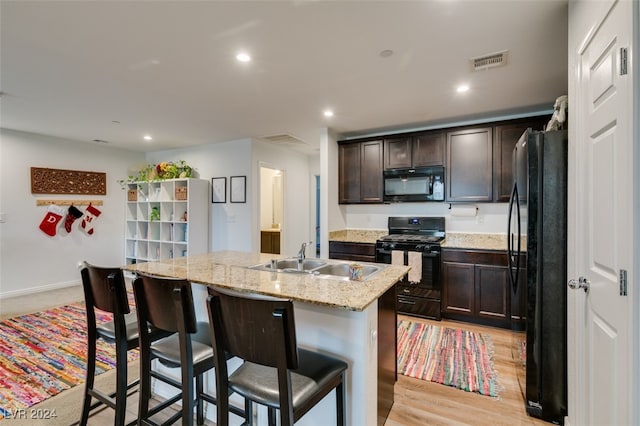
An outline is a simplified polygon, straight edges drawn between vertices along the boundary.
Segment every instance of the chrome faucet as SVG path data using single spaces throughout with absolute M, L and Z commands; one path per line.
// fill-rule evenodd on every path
M 303 242 L 299 251 L 297 255 L 298 260 L 301 261 L 305 259 L 306 257 L 306 247 L 307 243 L 305 242 Z
M 303 268 L 303 262 L 306 256 L 306 242 L 303 242 L 299 251 L 297 255 L 297 270 L 302 272 Z

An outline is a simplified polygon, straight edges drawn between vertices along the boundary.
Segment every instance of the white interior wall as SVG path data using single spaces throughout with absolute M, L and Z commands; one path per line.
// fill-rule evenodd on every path
M 331 129 L 325 128 L 320 129 L 320 170 L 322 171 L 321 178 L 321 205 L 326 207 L 322 207 L 321 212 L 321 248 L 320 258 L 329 258 L 328 247 L 328 233 L 332 231 L 344 229 L 347 227 L 346 212 L 346 206 L 342 206 L 338 204 L 338 191 L 339 185 L 338 180 L 339 174 L 338 149 L 337 138 Z
M 259 183 L 260 187 L 259 196 L 260 202 L 259 206 L 260 214 L 260 229 L 271 229 L 273 223 L 273 219 L 274 197 L 273 198 L 274 181 L 276 170 L 265 167 L 260 167 L 260 176 Z
M 241 140 L 210 144 L 182 149 L 150 152 L 146 154 L 146 161 L 154 164 L 164 161 L 178 161 L 183 160 L 196 169 L 199 178 L 210 181 L 214 177 L 227 177 L 227 192 L 226 203 L 220 203 L 212 204 L 210 192 L 208 201 L 210 221 L 209 226 L 209 250 L 235 250 L 248 252 L 259 246 L 254 246 L 252 231 L 248 224 L 252 222 L 252 215 L 257 202 L 252 195 L 252 183 L 254 170 L 251 166 L 251 140 L 246 138 Z M 247 176 L 247 181 L 246 203 L 230 203 L 230 176 Z
M 28 133 L 0 129 L 0 212 L 5 215 L 5 222 L 0 224 L 0 298 L 8 297 L 56 288 L 80 284 L 80 275 L 76 265 L 82 260 L 101 265 L 117 266 L 122 265 L 124 256 L 124 207 L 125 193 L 117 183 L 117 179 L 125 179 L 134 165 L 144 163 L 144 154 L 85 142 L 76 142 Z M 107 196 L 47 195 L 32 195 L 30 184 L 30 170 L 31 166 L 61 169 L 107 172 Z M 61 221 L 58 226 L 56 236 L 50 237 L 38 228 L 48 208 L 36 206 L 36 199 L 91 199 L 102 200 L 104 204 L 97 208 L 102 212 L 95 222 L 95 232 L 90 237 L 79 228 L 79 220 L 73 223 L 72 233 L 67 233 Z M 86 206 L 77 206 L 83 212 Z

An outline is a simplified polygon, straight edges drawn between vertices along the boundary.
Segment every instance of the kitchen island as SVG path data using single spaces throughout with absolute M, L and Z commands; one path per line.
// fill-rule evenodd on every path
M 198 319 L 205 320 L 207 316 L 205 302 L 207 286 L 229 288 L 238 291 L 292 299 L 294 303 L 298 344 L 303 347 L 327 353 L 345 360 L 349 365 L 346 375 L 346 425 L 374 425 L 383 422 L 392 403 L 395 374 L 395 303 L 395 285 L 410 269 L 404 266 L 388 265 L 362 282 L 315 276 L 310 274 L 262 271 L 247 268 L 282 257 L 266 254 L 223 251 L 200 255 L 129 265 L 124 269 L 134 272 L 144 272 L 161 276 L 187 279 L 196 284 L 193 289 Z M 297 425 L 335 424 L 335 396 L 333 392 L 300 420 Z M 378 376 L 385 385 L 378 386 Z M 208 391 L 215 392 L 212 384 Z

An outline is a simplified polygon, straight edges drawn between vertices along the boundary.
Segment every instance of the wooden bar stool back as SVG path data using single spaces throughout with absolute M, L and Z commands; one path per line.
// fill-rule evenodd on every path
M 137 379 L 127 384 L 127 351 L 138 347 L 138 327 L 136 315 L 130 311 L 123 273 L 120 268 L 99 267 L 83 262 L 81 266 L 81 274 L 85 300 L 87 324 L 87 365 L 83 407 L 81 415 L 80 425 L 86 426 L 91 409 L 103 404 L 115 410 L 114 425 L 119 426 L 124 424 L 125 419 L 127 392 L 139 383 Z M 96 343 L 99 338 L 115 344 L 116 360 L 116 392 L 107 395 L 94 387 L 96 364 Z M 113 314 L 113 321 L 103 324 L 97 324 L 95 308 Z M 93 405 L 92 398 L 98 400 Z M 161 337 L 153 334 L 152 338 Z
M 281 425 L 292 425 L 335 388 L 336 396 L 337 425 L 344 425 L 344 374 L 348 365 L 343 361 L 320 353 L 298 348 L 296 339 L 294 311 L 292 301 L 209 288 L 208 308 L 215 359 L 224 359 L 225 352 L 246 360 L 239 368 L 229 375 L 225 363 L 216 363 L 217 426 L 228 426 L 228 398 L 230 392 L 236 392 L 248 399 L 268 407 L 269 425 L 275 424 L 276 409 L 280 410 Z
M 182 424 L 192 426 L 193 422 L 194 400 L 197 413 L 197 424 L 202 425 L 204 421 L 203 400 L 216 404 L 216 399 L 204 393 L 203 386 L 203 374 L 214 367 L 213 354 L 207 322 L 197 322 L 194 307 L 191 285 L 188 280 L 162 278 L 140 273 L 133 283 L 139 324 L 148 323 L 159 329 L 176 333 L 169 337 L 152 343 L 145 332 L 140 332 L 140 355 L 141 377 L 154 377 L 181 390 L 177 395 L 151 408 L 148 406 L 151 395 L 150 381 L 142 381 L 140 387 L 139 420 L 141 424 L 157 424 L 150 420 L 152 416 L 178 401 L 182 400 L 182 409 L 163 424 L 171 424 L 182 416 Z M 157 359 L 165 366 L 181 369 L 181 382 L 178 381 L 150 369 L 152 359 Z M 196 390 L 192 389 L 194 377 L 196 381 Z

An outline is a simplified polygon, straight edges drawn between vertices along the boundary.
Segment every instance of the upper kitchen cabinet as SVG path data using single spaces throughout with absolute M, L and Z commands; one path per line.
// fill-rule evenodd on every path
M 434 166 L 442 166 L 444 163 L 444 145 L 445 137 L 443 132 L 439 131 L 421 133 L 416 135 L 390 138 L 384 140 L 384 170 L 411 168 Z
M 448 132 L 446 140 L 446 202 L 491 202 L 493 197 L 492 173 L 493 139 L 493 127 L 483 127 L 481 128 L 471 128 Z
M 356 142 L 340 144 L 339 149 L 339 203 L 343 204 L 352 203 L 382 203 L 383 199 L 382 173 L 383 169 L 383 143 L 380 139 L 372 141 Z
M 512 157 L 513 150 L 518 140 L 528 127 L 534 130 L 543 130 L 550 117 L 551 116 L 545 115 L 510 122 L 496 125 L 494 133 L 494 145 L 493 149 L 494 155 L 494 165 L 493 169 L 494 173 L 494 186 L 493 201 L 500 202 L 508 202 L 513 184 Z

